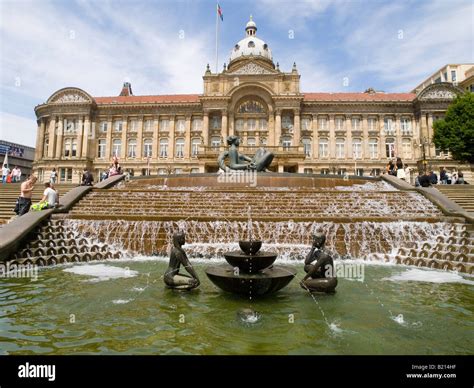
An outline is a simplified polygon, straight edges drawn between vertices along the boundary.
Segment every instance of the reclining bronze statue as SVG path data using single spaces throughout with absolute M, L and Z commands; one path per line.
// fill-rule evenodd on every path
M 253 158 L 247 156 L 238 152 L 238 147 L 240 144 L 240 137 L 233 135 L 227 138 L 227 144 L 229 145 L 229 149 L 221 153 L 218 158 L 218 164 L 221 169 L 225 171 L 232 170 L 254 170 L 258 172 L 267 171 L 267 169 L 270 165 L 274 157 L 274 154 L 262 148 L 258 149 Z M 224 164 L 227 157 L 229 160 L 229 165 Z
M 311 292 L 319 292 L 334 293 L 337 285 L 337 281 L 336 272 L 332 256 L 324 249 L 326 238 L 325 234 L 315 234 L 313 237 L 313 245 L 305 260 L 305 264 L 304 268 L 306 275 L 301 282 L 301 287 Z M 315 260 L 317 263 L 312 264 Z
M 185 233 L 177 233 L 173 235 L 173 247 L 170 253 L 169 265 L 164 276 L 164 281 L 167 287 L 169 288 L 181 290 L 190 290 L 200 286 L 200 281 L 185 252 L 182 247 L 185 243 Z M 179 273 L 180 267 L 181 265 L 191 276 Z

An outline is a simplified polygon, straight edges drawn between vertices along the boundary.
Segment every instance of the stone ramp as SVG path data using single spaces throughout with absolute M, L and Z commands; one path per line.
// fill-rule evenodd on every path
M 13 211 L 16 201 L 20 194 L 20 183 L 13 183 L 9 184 L 0 185 L 0 225 L 6 223 L 10 219 L 16 215 Z M 33 191 L 33 195 L 32 199 L 33 203 L 38 202 L 42 198 L 44 190 L 44 185 L 40 183 L 37 183 Z M 69 191 L 69 190 L 78 185 L 68 184 L 56 184 L 55 187 L 58 190 L 60 197 Z
M 436 189 L 463 208 L 466 211 L 470 213 L 474 216 L 474 185 L 468 184 L 455 184 L 453 185 L 435 185 Z

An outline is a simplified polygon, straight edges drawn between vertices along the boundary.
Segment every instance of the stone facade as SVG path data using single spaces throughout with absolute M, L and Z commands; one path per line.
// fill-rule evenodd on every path
M 433 122 L 442 117 L 453 98 L 463 90 L 449 83 L 431 84 L 418 93 L 381 93 L 370 89 L 362 93 L 305 93 L 300 91 L 300 75 L 295 64 L 289 72 L 281 71 L 273 61 L 271 53 L 266 43 L 256 37 L 256 24 L 250 21 L 246 28 L 246 37 L 234 46 L 229 64 L 219 73 L 212 73 L 208 67 L 203 77 L 204 85 L 203 94 L 139 96 L 133 95 L 130 84 L 126 82 L 118 97 L 93 97 L 83 90 L 76 88 L 65 88 L 56 92 L 44 103 L 35 108 L 38 126 L 34 168 L 40 179 L 47 180 L 53 166 L 59 171 L 59 180 L 78 182 L 83 168 L 88 168 L 97 176 L 110 165 L 113 155 L 117 156 L 123 169 L 135 175 L 210 172 L 217 171 L 217 155 L 224 149 L 227 136 L 235 134 L 242 138 L 241 152 L 252 155 L 258 147 L 264 146 L 276 154 L 272 167 L 276 171 L 316 173 L 345 173 L 361 175 L 377 174 L 384 169 L 389 159 L 399 156 L 413 168 L 422 158 L 423 147 L 427 159 L 432 161 L 449 159 L 449 155 L 439 154 L 431 143 Z

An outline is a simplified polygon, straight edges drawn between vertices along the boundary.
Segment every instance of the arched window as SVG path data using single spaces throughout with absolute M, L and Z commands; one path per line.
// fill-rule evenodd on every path
M 201 143 L 201 139 L 199 138 L 193 138 L 192 141 L 192 157 L 196 157 L 197 156 L 199 151 L 199 147 Z
M 238 113 L 265 113 L 266 111 L 264 106 L 261 102 L 254 100 L 248 100 L 240 104 L 240 105 L 237 110 Z
M 161 139 L 160 140 L 160 158 L 167 158 L 168 154 L 168 140 L 167 138 L 163 138 Z
M 376 138 L 372 138 L 370 139 L 369 140 L 369 154 L 371 159 L 378 159 L 379 155 L 378 148 L 378 141 Z
M 250 48 L 254 48 L 255 46 L 255 45 L 254 41 L 249 41 L 248 46 Z
M 304 149 L 304 153 L 306 157 L 310 157 L 311 155 L 311 139 L 306 137 L 302 139 L 302 141 Z
M 113 145 L 112 152 L 113 156 L 119 157 L 121 154 L 121 139 L 117 139 L 113 140 Z
M 326 138 L 320 138 L 319 141 L 319 157 L 322 158 L 327 158 L 328 156 L 328 139 Z
M 179 158 L 183 158 L 184 156 L 184 151 L 185 139 L 181 138 L 177 138 L 179 139 L 176 139 L 176 157 Z
M 136 141 L 136 139 L 130 139 L 128 143 L 128 157 L 133 158 L 137 157 L 136 156 L 137 139 Z
M 360 138 L 353 138 L 352 143 L 353 158 L 356 159 L 361 159 L 362 157 L 362 143 Z
M 73 139 L 72 141 L 71 154 L 72 157 L 76 157 L 77 155 L 77 139 Z
M 345 157 L 345 139 L 343 138 L 337 138 L 336 141 L 336 158 L 337 158 L 341 159 Z
M 143 156 L 147 158 L 152 157 L 152 139 L 146 139 L 144 140 L 143 149 Z
M 63 144 L 64 156 L 67 157 L 71 156 L 71 139 L 65 139 Z
M 394 158 L 395 156 L 395 140 L 392 138 L 387 138 L 385 142 L 386 148 L 386 157 L 389 158 Z

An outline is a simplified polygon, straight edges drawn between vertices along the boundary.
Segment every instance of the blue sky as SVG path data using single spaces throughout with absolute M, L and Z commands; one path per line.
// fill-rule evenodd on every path
M 130 81 L 135 95 L 202 92 L 202 76 L 209 62 L 214 72 L 216 2 L 203 0 L 164 1 L 160 0 L 122 0 L 118 1 L 98 0 L 0 0 L 0 139 L 34 146 L 36 133 L 34 106 L 43 102 L 56 90 L 66 86 L 77 86 L 96 96 L 118 95 L 124 81 Z M 251 13 L 258 27 L 257 36 L 268 43 L 281 70 L 288 72 L 295 61 L 301 76 L 301 91 L 308 92 L 363 91 L 369 87 L 390 92 L 404 92 L 410 90 L 426 77 L 447 63 L 474 63 L 473 2 L 469 0 L 403 0 L 395 1 L 373 0 L 322 0 L 314 1 L 292 0 L 221 0 L 220 4 L 224 14 L 224 22 L 220 24 L 219 71 L 228 59 L 231 49 L 244 35 L 244 27 Z M 348 86 L 342 83 L 345 77 L 349 80 Z

